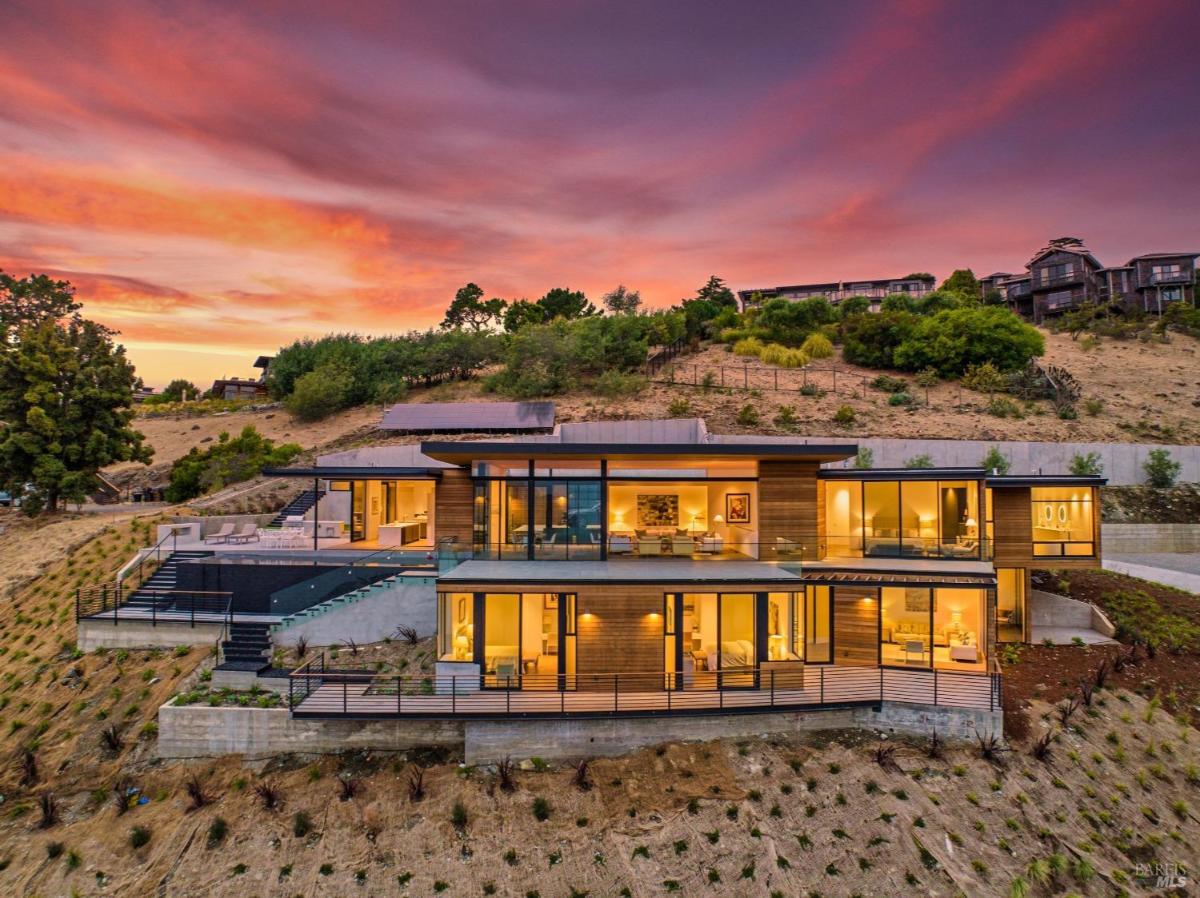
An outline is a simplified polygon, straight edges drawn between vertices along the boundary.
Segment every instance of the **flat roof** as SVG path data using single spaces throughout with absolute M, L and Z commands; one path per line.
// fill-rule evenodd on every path
M 571 583 L 708 583 L 712 584 L 770 582 L 801 583 L 800 575 L 775 564 L 749 561 L 677 561 L 671 560 L 639 561 L 554 561 L 550 560 L 500 561 L 469 560 L 438 576 L 439 584 L 474 583 L 566 584 Z
M 404 403 L 393 405 L 384 412 L 379 429 L 415 433 L 464 432 L 513 432 L 550 430 L 554 425 L 556 409 L 554 402 L 435 402 L 431 403 Z
M 849 468 L 821 469 L 817 475 L 822 479 L 839 479 L 875 481 L 882 480 L 955 480 L 984 479 L 987 471 L 980 467 L 940 467 L 936 468 L 881 468 L 861 469 Z
M 435 459 L 460 464 L 491 458 L 660 458 L 664 456 L 683 456 L 695 458 L 796 459 L 824 462 L 843 460 L 857 455 L 858 447 L 853 444 L 753 443 L 576 443 L 501 441 L 435 441 L 421 443 L 421 453 Z
M 361 480 L 366 479 L 436 479 L 441 477 L 442 468 L 386 467 L 382 466 L 368 467 L 336 466 L 309 467 L 264 468 L 261 472 L 265 477 L 303 477 L 327 479 Z
M 1025 487 L 1048 486 L 1074 486 L 1078 485 L 1101 486 L 1107 484 L 1107 478 L 1097 475 L 1043 474 L 1037 475 L 988 475 L 987 480 L 988 487 Z

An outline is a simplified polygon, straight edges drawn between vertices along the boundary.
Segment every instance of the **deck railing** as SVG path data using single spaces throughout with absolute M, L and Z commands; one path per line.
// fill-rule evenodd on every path
M 120 584 L 110 586 L 108 584 L 77 589 L 75 599 L 75 620 L 88 619 L 111 621 L 115 627 L 123 623 L 150 623 L 152 627 L 167 623 L 176 624 L 185 623 L 192 627 L 200 624 L 220 622 L 226 634 L 232 621 L 232 593 L 227 591 L 197 591 L 144 588 L 140 590 L 128 589 Z M 129 599 L 135 593 L 146 602 L 133 606 L 129 606 Z
M 322 653 L 289 675 L 289 707 L 294 717 L 380 719 L 392 718 L 475 719 L 590 717 L 622 717 L 764 712 L 845 707 L 897 702 L 995 712 L 1002 706 L 1000 673 L 794 663 L 775 667 L 680 673 L 662 672 L 500 675 L 409 675 L 330 670 Z

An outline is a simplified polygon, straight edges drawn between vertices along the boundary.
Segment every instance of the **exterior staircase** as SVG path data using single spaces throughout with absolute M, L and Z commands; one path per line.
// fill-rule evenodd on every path
M 306 489 L 282 509 L 270 522 L 269 528 L 280 528 L 288 517 L 295 516 L 302 516 L 310 510 L 317 501 L 325 495 L 323 490 Z
M 178 564 L 212 556 L 214 552 L 201 550 L 195 551 L 177 551 L 169 554 L 151 576 L 129 595 L 124 604 L 129 608 L 149 610 L 156 605 L 159 611 L 170 605 L 172 598 L 155 595 L 155 591 L 177 590 Z
M 234 622 L 230 624 L 229 638 L 222 642 L 222 662 L 216 669 L 257 672 L 268 666 L 271 644 L 268 623 Z
M 377 591 L 391 589 L 399 583 L 400 575 L 396 574 L 355 589 L 284 617 L 270 628 L 272 633 L 280 632 L 293 626 L 311 621 L 332 611 L 360 601 Z

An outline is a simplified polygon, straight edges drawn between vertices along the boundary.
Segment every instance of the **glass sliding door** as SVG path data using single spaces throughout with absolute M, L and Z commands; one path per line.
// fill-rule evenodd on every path
M 574 687 L 576 663 L 576 594 L 541 593 L 505 594 L 490 593 L 481 595 L 483 643 L 474 642 L 477 662 L 481 665 L 484 688 L 509 688 L 531 690 L 555 690 Z
M 807 663 L 828 663 L 832 661 L 832 589 L 828 586 L 807 586 L 805 594 L 804 656 Z
M 488 593 L 483 596 L 483 630 L 481 668 L 484 687 L 512 688 L 520 685 L 521 636 L 521 596 L 517 594 Z
M 756 685 L 756 596 L 752 593 L 740 594 L 720 594 L 719 599 L 719 679 L 721 687 L 752 687 Z
M 350 538 L 351 542 L 366 540 L 366 504 L 367 482 L 359 480 L 351 481 L 351 509 Z
M 997 627 L 996 633 L 998 642 L 1024 642 L 1025 594 L 1025 568 L 996 568 L 997 582 L 997 601 L 996 605 Z

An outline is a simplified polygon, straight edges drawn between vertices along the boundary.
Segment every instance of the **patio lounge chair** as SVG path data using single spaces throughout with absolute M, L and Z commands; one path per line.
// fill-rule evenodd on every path
M 247 543 L 259 540 L 256 524 L 252 522 L 244 525 L 236 532 L 227 537 L 227 541 L 231 543 Z
M 235 527 L 234 523 L 225 523 L 215 532 L 204 538 L 204 543 L 220 543 L 227 542 L 234 533 Z

